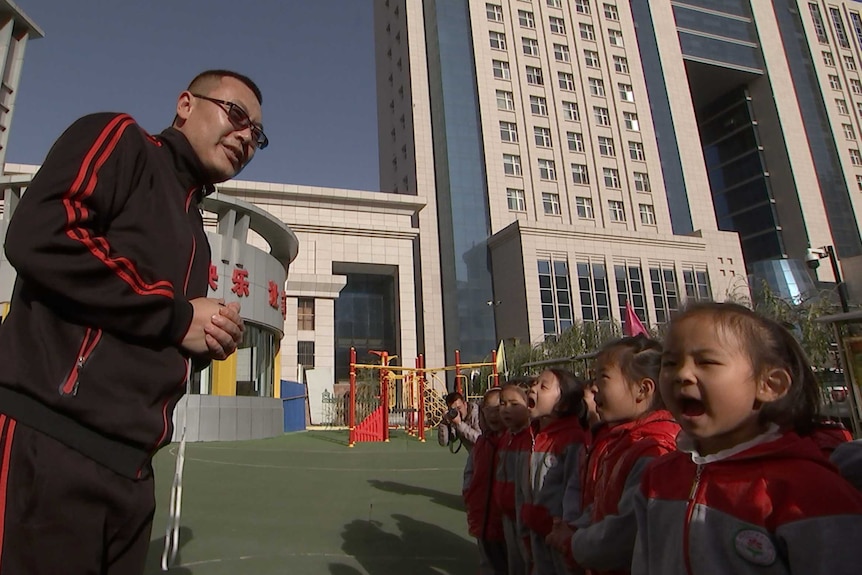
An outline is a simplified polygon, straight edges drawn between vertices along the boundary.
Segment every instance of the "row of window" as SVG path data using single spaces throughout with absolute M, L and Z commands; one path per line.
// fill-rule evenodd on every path
M 598 69 L 602 68 L 599 51 L 583 49 L 584 64 L 587 68 Z M 540 55 L 540 48 L 537 40 L 530 38 L 522 38 L 522 50 L 525 55 L 537 57 Z M 491 31 L 490 36 L 490 45 L 492 49 L 502 51 L 507 49 L 505 33 Z M 567 45 L 559 44 L 554 44 L 554 50 L 555 60 L 566 63 L 571 63 L 571 54 Z M 612 58 L 615 71 L 622 74 L 631 74 L 627 57 L 613 54 Z M 536 85 L 544 85 L 543 73 L 541 68 L 527 65 L 528 75 L 528 81 Z M 559 86 L 563 89 L 574 90 L 573 81 L 570 88 L 561 82 Z M 508 62 L 502 62 L 505 66 L 499 65 L 495 67 L 508 68 Z M 563 72 L 558 72 L 558 78 L 562 78 Z M 573 76 L 570 72 L 567 76 Z
M 519 189 L 507 188 L 507 201 L 509 210 L 515 212 L 526 212 L 526 202 L 524 190 Z M 545 214 L 558 216 L 562 213 L 559 193 L 543 192 L 542 197 L 543 210 Z M 576 214 L 579 219 L 595 220 L 592 198 L 577 196 L 575 198 Z M 608 200 L 608 211 L 610 222 L 627 222 L 623 201 L 613 200 Z M 656 225 L 654 206 L 650 204 L 639 204 L 638 208 L 641 223 L 645 225 Z
M 506 175 L 519 177 L 523 175 L 521 155 L 503 153 L 503 168 Z M 556 161 L 539 158 L 537 162 L 540 179 L 548 181 L 557 181 Z M 612 189 L 622 189 L 621 180 L 618 168 L 602 167 L 605 187 Z M 570 164 L 574 184 L 589 185 L 590 181 L 588 169 L 585 164 L 574 163 Z M 646 192 L 650 191 L 647 173 L 633 172 L 636 191 Z
M 862 82 L 856 78 L 849 78 L 848 81 L 850 85 L 851 92 L 856 95 L 862 95 Z M 828 78 L 831 89 L 839 91 L 842 89 L 840 78 L 838 75 L 829 74 Z
M 840 9 L 833 6 L 829 6 L 829 13 L 836 41 L 841 48 L 850 49 L 850 42 L 841 13 Z M 818 41 L 822 44 L 830 44 L 829 39 L 820 9 L 817 3 L 813 2 L 809 2 L 809 11 Z M 850 19 L 860 47 L 862 49 L 862 21 L 858 12 L 849 12 Z
M 497 89 L 496 94 L 497 106 L 499 110 L 511 111 L 515 110 L 514 94 L 510 91 Z M 530 100 L 531 114 L 539 116 L 548 116 L 547 98 L 541 96 L 531 95 Z M 588 78 L 590 94 L 597 97 L 605 97 L 606 94 L 604 80 L 597 78 Z M 634 102 L 634 97 L 632 85 L 625 83 L 618 83 L 617 86 L 619 97 L 622 101 L 629 102 Z M 510 79 L 503 72 L 507 68 L 500 68 L 501 75 L 498 77 L 495 68 L 495 77 L 502 79 Z M 636 118 L 636 114 L 632 113 L 628 113 L 632 118 Z
M 579 259 L 576 264 L 581 317 L 586 322 L 609 322 L 613 319 L 610 283 L 614 282 L 616 289 L 618 318 L 624 318 L 626 302 L 630 303 L 641 321 L 647 323 L 648 284 L 657 323 L 662 324 L 670 320 L 672 314 L 678 311 L 683 300 L 696 301 L 708 300 L 712 297 L 708 274 L 705 269 L 688 266 L 683 269 L 684 298 L 680 295 L 676 271 L 673 265 L 656 263 L 648 265 L 648 279 L 644 277 L 640 263 L 614 263 L 613 268 L 613 278 L 608 278 L 608 271 L 603 261 L 589 258 Z M 544 336 L 549 337 L 558 335 L 572 327 L 574 319 L 574 308 L 568 262 L 564 259 L 540 259 L 537 264 Z
M 507 121 L 499 121 L 501 141 L 513 143 L 519 142 L 518 127 L 516 123 Z M 545 148 L 554 148 L 550 128 L 537 126 L 534 129 L 534 140 L 537 146 Z M 597 136 L 599 154 L 606 157 L 616 157 L 616 149 L 613 137 L 603 136 Z M 645 151 L 642 142 L 628 141 L 629 156 L 632 160 L 645 161 Z M 569 150 L 584 152 L 582 134 L 573 132 L 566 132 L 574 138 L 569 140 Z
M 486 3 L 486 13 L 488 21 L 499 22 L 504 22 L 504 17 L 502 5 L 491 3 Z M 524 28 L 535 29 L 535 17 L 532 11 L 518 9 L 518 18 L 520 26 Z M 619 21 L 619 13 L 616 5 L 604 2 L 603 7 L 605 18 L 611 21 Z M 589 0 L 574 0 L 574 7 L 576 12 L 580 14 L 587 15 L 591 15 L 591 8 Z M 550 16 L 549 19 L 551 30 L 557 33 L 565 33 L 565 23 L 563 19 L 558 17 Z M 547 0 L 547 6 L 554 8 L 562 8 L 562 0 Z

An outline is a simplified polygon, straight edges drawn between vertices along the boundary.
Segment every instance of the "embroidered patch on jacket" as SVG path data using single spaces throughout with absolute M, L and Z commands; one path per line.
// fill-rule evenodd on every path
M 767 534 L 760 531 L 752 530 L 741 530 L 736 535 L 734 541 L 736 551 L 744 559 L 756 565 L 765 566 L 770 566 L 776 561 L 776 550 L 773 543 Z

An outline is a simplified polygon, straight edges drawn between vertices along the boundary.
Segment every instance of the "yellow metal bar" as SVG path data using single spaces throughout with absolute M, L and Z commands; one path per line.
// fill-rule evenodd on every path
M 213 361 L 211 365 L 212 375 L 212 395 L 225 396 L 236 396 L 236 380 L 237 354 L 235 353 L 224 360 L 220 361 Z

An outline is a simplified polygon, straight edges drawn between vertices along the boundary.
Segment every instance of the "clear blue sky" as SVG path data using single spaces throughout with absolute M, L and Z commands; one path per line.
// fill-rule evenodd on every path
M 10 138 L 7 162 L 40 164 L 56 137 L 79 116 L 98 111 L 128 111 L 146 130 L 157 133 L 170 124 L 178 94 L 197 72 L 210 68 L 230 68 L 249 75 L 263 90 L 265 130 L 271 142 L 240 175 L 239 179 L 371 190 L 379 190 L 372 0 L 77 0 L 15 0 L 17 5 L 45 31 L 45 37 L 28 43 Z

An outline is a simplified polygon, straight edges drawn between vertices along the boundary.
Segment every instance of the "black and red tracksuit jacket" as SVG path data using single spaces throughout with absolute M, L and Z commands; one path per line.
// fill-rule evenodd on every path
M 123 475 L 137 478 L 149 472 L 151 455 L 172 437 L 172 412 L 183 391 L 189 358 L 178 348 L 193 318 L 191 299 L 207 295 L 210 251 L 198 206 L 211 187 L 205 184 L 203 167 L 185 136 L 173 127 L 151 137 L 127 114 L 101 113 L 80 118 L 56 142 L 19 203 L 9 224 L 4 251 L 18 273 L 8 315 L 0 327 L 0 412 L 46 434 Z

